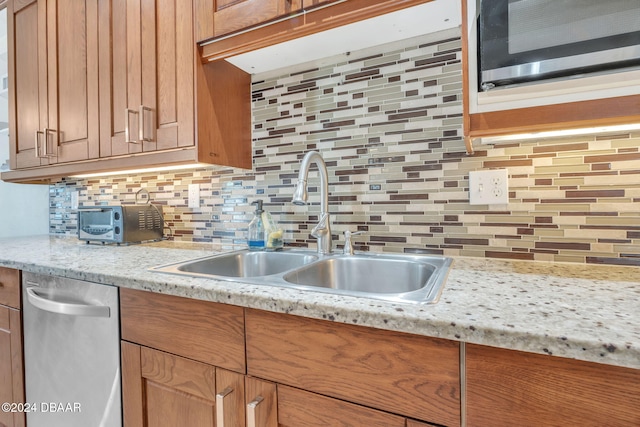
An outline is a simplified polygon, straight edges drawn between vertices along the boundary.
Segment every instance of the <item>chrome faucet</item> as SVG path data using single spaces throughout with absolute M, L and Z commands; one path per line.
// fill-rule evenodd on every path
M 311 163 L 315 162 L 318 167 L 320 175 L 321 207 L 320 218 L 318 224 L 311 230 L 311 235 L 317 239 L 317 252 L 321 255 L 330 254 L 332 251 L 332 239 L 330 225 L 330 218 L 328 210 L 328 174 L 325 162 L 320 154 L 316 151 L 311 151 L 306 154 L 301 163 L 300 168 L 297 185 L 292 200 L 295 205 L 306 205 L 308 197 L 307 188 L 307 183 L 308 175 Z

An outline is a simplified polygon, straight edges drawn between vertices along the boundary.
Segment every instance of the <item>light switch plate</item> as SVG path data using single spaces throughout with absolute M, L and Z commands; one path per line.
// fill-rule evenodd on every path
M 509 200 L 508 189 L 508 173 L 507 169 L 499 169 L 497 170 L 491 170 L 471 171 L 469 174 L 469 201 L 471 205 L 507 205 Z
M 191 208 L 199 208 L 200 206 L 200 185 L 198 184 L 189 184 L 188 189 L 188 207 Z

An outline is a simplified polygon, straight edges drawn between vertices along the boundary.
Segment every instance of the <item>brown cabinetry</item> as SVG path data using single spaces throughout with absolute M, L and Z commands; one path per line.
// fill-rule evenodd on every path
M 191 3 L 187 1 L 174 1 L 151 2 L 136 0 L 100 1 L 100 59 L 101 69 L 113 71 L 100 74 L 101 157 L 105 157 L 175 148 L 194 145 L 194 50 Z
M 459 346 L 456 342 L 317 320 L 255 310 L 246 309 L 247 370 L 250 375 L 335 398 L 442 425 L 460 426 L 460 397 Z
M 19 404 L 24 403 L 24 381 L 22 349 L 20 290 L 20 271 L 6 268 L 0 267 L 0 403 Z M 10 411 L 0 411 L 0 425 L 10 427 L 25 426 L 25 416 L 20 407 L 9 407 Z
M 405 426 L 407 416 L 450 426 L 460 426 L 459 366 L 459 345 L 453 342 L 289 316 L 209 302 L 121 288 L 121 311 L 124 420 L 127 427 L 143 426 L 143 420 L 155 420 L 149 425 L 190 425 L 226 427 L 307 427 L 331 425 L 356 426 Z
M 78 2 L 59 2 L 55 0 L 38 0 L 29 2 L 9 2 L 8 9 L 9 60 L 10 90 L 10 125 L 11 167 L 15 169 L 90 159 L 99 157 L 98 107 L 97 0 L 90 0 Z
M 248 74 L 228 63 L 201 64 L 194 40 L 193 2 L 180 0 L 153 2 L 137 0 L 94 0 L 67 2 L 52 0 L 9 2 L 9 28 L 11 171 L 2 174 L 2 180 L 19 182 L 44 181 L 70 175 L 149 167 L 202 163 L 247 168 L 252 168 L 250 78 Z
M 468 344 L 466 348 L 467 426 L 522 426 L 533 425 L 556 426 L 640 426 L 640 371 L 636 370 L 587 362 Z
M 238 307 L 126 289 L 121 289 L 122 351 L 122 362 L 124 423 L 127 427 L 192 425 L 206 427 L 277 427 L 277 401 L 275 384 L 245 375 L 244 326 L 243 309 Z
M 278 415 L 280 427 L 309 427 L 344 426 L 396 427 L 405 427 L 405 418 L 350 403 L 282 385 L 278 385 Z
M 300 10 L 302 6 L 302 0 L 196 0 L 196 9 L 199 13 L 200 24 L 197 35 L 197 40 L 203 40 L 242 30 Z

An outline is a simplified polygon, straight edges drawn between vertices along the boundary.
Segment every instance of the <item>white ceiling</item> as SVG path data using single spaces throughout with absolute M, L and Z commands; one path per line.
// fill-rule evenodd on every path
M 460 26 L 461 22 L 460 0 L 435 0 L 427 3 L 318 33 L 232 57 L 226 60 L 251 74 L 258 74 L 302 64 L 309 65 L 321 65 L 322 59 L 384 44 L 395 42 Z

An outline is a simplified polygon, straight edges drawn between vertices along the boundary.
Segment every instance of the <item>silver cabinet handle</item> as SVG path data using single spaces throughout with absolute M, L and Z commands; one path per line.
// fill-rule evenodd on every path
M 40 141 L 39 135 L 44 135 L 44 133 L 45 132 L 36 130 L 35 133 L 35 157 L 37 158 L 41 158 L 44 157 L 40 155 Z
M 224 427 L 224 403 L 225 397 L 233 392 L 233 388 L 227 387 L 221 392 L 216 394 L 216 427 Z
M 143 105 L 139 106 L 139 142 L 148 142 L 153 141 L 154 137 L 145 137 L 145 119 L 146 115 L 145 112 L 153 114 L 153 109 L 150 108 Z
M 125 111 L 125 142 L 128 143 L 139 143 L 139 141 L 133 140 L 131 140 L 130 136 L 130 121 L 129 119 L 131 114 L 139 114 L 138 111 L 131 109 L 126 108 Z
M 43 156 L 47 158 L 54 157 L 58 156 L 57 155 L 53 153 L 49 153 L 48 151 L 49 143 L 49 134 L 55 133 L 56 132 L 54 129 L 46 128 L 44 130 L 44 152 Z
M 260 404 L 265 399 L 261 396 L 257 396 L 253 401 L 247 404 L 247 427 L 257 427 L 257 423 L 256 421 L 257 415 L 256 413 Z
M 70 302 L 68 297 L 66 301 L 55 301 L 55 293 L 50 290 L 35 287 L 31 287 L 26 289 L 28 301 L 35 307 L 45 311 L 61 314 L 73 316 L 110 317 L 110 308 L 107 306 L 101 306 L 86 304 L 75 302 Z

